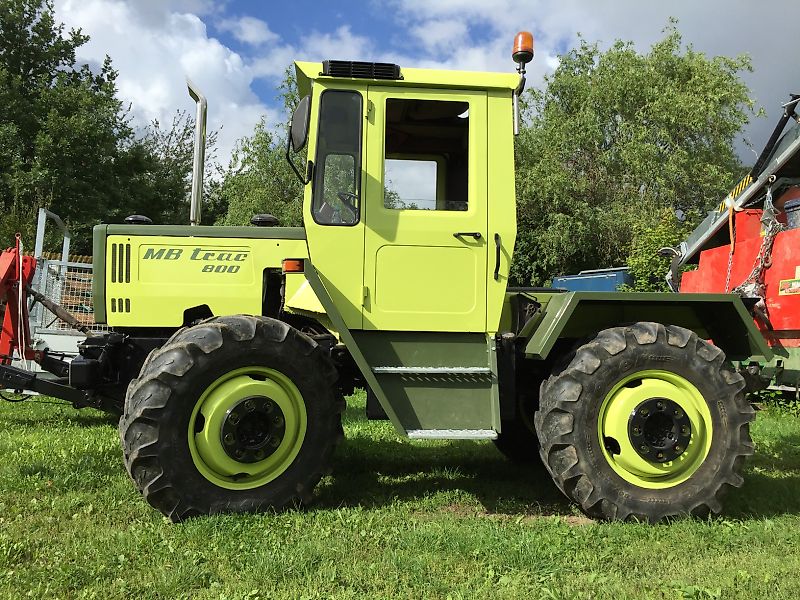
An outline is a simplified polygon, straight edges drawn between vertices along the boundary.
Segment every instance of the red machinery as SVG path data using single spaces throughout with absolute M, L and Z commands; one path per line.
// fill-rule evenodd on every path
M 0 300 L 5 300 L 5 311 L 0 339 L 0 364 L 11 364 L 15 351 L 18 357 L 27 360 L 37 360 L 37 356 L 30 346 L 31 339 L 29 326 L 27 301 L 28 297 L 27 289 L 30 285 L 36 269 L 36 260 L 31 257 L 22 255 L 20 235 L 16 235 L 15 246 L 0 253 Z
M 761 261 L 765 262 L 763 270 L 763 290 L 766 310 L 755 321 L 772 347 L 781 346 L 788 348 L 800 348 L 800 228 L 785 229 L 775 234 L 769 256 L 764 257 L 762 250 L 766 236 L 761 222 L 763 209 L 747 209 L 735 214 L 735 231 L 733 244 L 727 244 L 700 252 L 698 269 L 683 273 L 680 291 L 716 293 L 732 291 L 745 282 L 758 267 Z M 782 212 L 777 215 L 777 220 L 786 226 L 786 214 Z
M 94 405 L 86 393 L 72 388 L 69 384 L 69 364 L 61 356 L 49 354 L 47 349 L 33 350 L 29 321 L 28 298 L 40 303 L 58 317 L 73 327 L 88 334 L 88 329 L 62 308 L 30 287 L 35 273 L 37 262 L 33 257 L 23 255 L 20 235 L 17 234 L 14 246 L 0 253 L 0 300 L 5 306 L 2 329 L 0 333 L 0 390 L 8 389 L 20 392 L 26 390 L 70 400 L 77 406 Z M 36 372 L 11 366 L 15 358 L 25 361 L 35 361 L 45 372 Z
M 697 270 L 683 272 L 679 292 L 732 292 L 741 295 L 751 306 L 757 325 L 776 355 L 770 362 L 741 364 L 755 390 L 771 384 L 800 393 L 800 115 L 797 111 L 800 95 L 792 94 L 790 100 L 782 106 L 783 114 L 752 170 L 730 193 L 717 209 L 712 211 L 687 239 L 675 248 L 664 248 L 663 253 L 674 257 L 666 280 L 675 292 L 681 267 L 697 263 Z

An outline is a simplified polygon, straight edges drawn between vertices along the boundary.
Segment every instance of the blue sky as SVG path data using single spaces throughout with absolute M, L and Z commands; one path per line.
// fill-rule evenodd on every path
M 226 163 L 238 139 L 250 133 L 262 117 L 274 128 L 287 120 L 275 98 L 282 74 L 292 60 L 355 59 L 394 62 L 407 66 L 503 71 L 514 69 L 509 54 L 514 34 L 521 29 L 533 30 L 536 38 L 536 57 L 529 70 L 529 84 L 536 85 L 558 65 L 558 56 L 577 43 L 579 31 L 586 39 L 608 46 L 616 39 L 632 40 L 641 51 L 660 38 L 670 16 L 677 17 L 686 42 L 711 55 L 751 54 L 755 72 L 744 76 L 760 106 L 765 107 L 770 117 L 754 121 L 744 135 L 759 150 L 778 115 L 777 105 L 792 91 L 800 93 L 800 62 L 797 58 L 795 30 L 800 19 L 800 3 L 795 0 L 771 0 L 759 3 L 748 0 L 660 0 L 376 0 L 324 2 L 305 0 L 55 0 L 56 15 L 70 27 L 81 27 L 93 39 L 79 50 L 78 60 L 99 64 L 107 53 L 119 72 L 118 84 L 121 97 L 131 103 L 134 122 L 142 126 L 154 118 L 168 123 L 176 109 L 193 109 L 185 88 L 186 76 L 199 85 L 209 99 L 209 126 L 220 131 L 218 158 Z
M 251 39 L 259 33 L 259 25 L 250 20 L 250 29 L 230 27 L 231 21 L 257 19 L 266 24 L 269 31 L 279 36 L 284 43 L 297 47 L 305 46 L 309 40 L 310 32 L 332 32 L 346 27 L 356 38 L 381 40 L 382 51 L 402 50 L 403 37 L 396 34 L 398 30 L 390 13 L 383 9 L 380 2 L 357 2 L 353 1 L 330 3 L 305 0 L 292 2 L 260 2 L 256 0 L 240 0 L 226 5 L 224 21 L 209 19 L 209 33 L 217 37 L 228 47 L 244 56 L 258 57 L 258 45 L 240 39 L 242 34 L 249 35 Z M 275 95 L 274 81 L 270 78 L 258 78 L 253 81 L 252 90 L 267 102 Z M 379 53 L 377 46 L 371 55 L 347 58 L 368 60 Z

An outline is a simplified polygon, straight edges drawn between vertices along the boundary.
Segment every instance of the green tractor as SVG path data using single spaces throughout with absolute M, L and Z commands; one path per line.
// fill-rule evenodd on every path
M 532 38 L 521 33 L 515 46 L 516 75 L 403 68 L 393 64 L 334 61 L 295 64 L 301 100 L 292 118 L 287 159 L 298 166 L 297 153 L 307 147 L 307 161 L 294 169 L 304 185 L 303 228 L 278 227 L 268 215 L 257 216 L 252 227 L 144 225 L 141 217 L 122 225 L 100 225 L 94 231 L 94 303 L 97 320 L 112 326 L 112 332 L 87 337 L 70 365 L 41 350 L 29 353 L 23 336 L 9 335 L 8 347 L 36 360 L 53 375 L 38 375 L 7 365 L 0 367 L 4 385 L 67 398 L 77 405 L 121 411 L 119 427 L 126 468 L 146 501 L 175 521 L 220 512 L 261 511 L 308 504 L 342 436 L 344 397 L 358 386 L 367 390 L 367 417 L 390 420 L 398 434 L 413 439 L 491 440 L 512 460 L 542 460 L 558 488 L 592 518 L 656 522 L 679 515 L 718 513 L 726 488 L 742 486 L 743 459 L 754 452 L 748 428 L 754 414 L 732 361 L 770 360 L 772 355 L 741 298 L 728 294 L 638 294 L 571 292 L 547 288 L 510 288 L 508 282 L 516 235 L 514 140 L 526 64 L 533 56 Z

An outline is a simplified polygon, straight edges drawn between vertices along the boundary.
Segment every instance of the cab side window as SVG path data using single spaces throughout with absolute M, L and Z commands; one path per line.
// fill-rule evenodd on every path
M 400 210 L 427 210 L 466 211 L 468 207 L 468 178 L 469 106 L 466 102 L 410 99 L 386 99 L 386 123 L 384 157 L 384 208 Z

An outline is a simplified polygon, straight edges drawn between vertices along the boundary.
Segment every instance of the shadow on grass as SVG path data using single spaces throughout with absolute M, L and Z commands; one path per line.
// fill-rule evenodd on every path
M 741 489 L 730 491 L 725 502 L 726 507 L 725 514 L 740 519 L 772 517 L 787 514 L 800 514 L 800 435 L 792 434 L 772 439 L 756 445 L 756 454 L 747 461 L 744 477 L 745 483 Z
M 106 450 L 99 450 L 77 456 L 68 462 L 57 461 L 52 463 L 39 461 L 22 465 L 18 469 L 20 476 L 33 478 L 46 481 L 57 490 L 66 491 L 89 491 L 106 488 L 108 480 L 125 476 L 125 469 L 118 449 L 113 448 Z
M 516 464 L 503 457 L 491 444 L 467 441 L 443 442 L 434 446 L 412 444 L 399 440 L 376 439 L 360 436 L 347 440 L 336 452 L 333 482 L 324 487 L 316 504 L 320 508 L 360 506 L 374 508 L 405 502 L 420 501 L 442 492 L 463 492 L 475 498 L 487 513 L 511 515 L 565 515 L 575 513 L 570 504 L 557 489 L 541 463 Z
M 441 492 L 462 491 L 476 499 L 488 513 L 515 515 L 562 515 L 574 513 L 575 508 L 557 489 L 542 464 L 518 465 L 507 460 L 491 444 L 465 441 L 444 442 L 435 446 L 417 444 L 397 439 L 376 439 L 364 434 L 363 429 L 336 450 L 334 481 L 322 489 L 317 505 L 320 509 L 341 506 L 381 507 L 401 502 L 419 501 Z M 757 519 L 788 514 L 800 514 L 800 435 L 793 434 L 767 440 L 757 445 L 757 453 L 746 462 L 743 488 L 729 490 L 724 502 L 724 516 L 740 519 Z M 362 408 L 348 406 L 344 421 L 359 428 L 365 425 Z
M 414 503 L 424 510 L 458 509 L 460 493 L 475 500 L 486 513 L 513 516 L 574 514 L 576 509 L 557 489 L 542 464 L 520 465 L 507 460 L 490 443 L 465 441 L 430 443 L 410 443 L 389 433 L 385 424 L 366 424 L 361 406 L 348 406 L 344 419 L 349 428 L 355 429 L 338 449 L 334 459 L 334 477 L 320 486 L 315 508 L 356 507 L 377 508 L 402 503 Z M 726 516 L 744 520 L 766 518 L 787 514 L 800 514 L 800 434 L 771 437 L 757 443 L 757 453 L 746 462 L 744 488 L 730 490 L 724 502 Z M 20 475 L 51 481 L 59 489 L 95 490 L 104 487 L 110 479 L 125 476 L 117 447 L 108 450 L 88 453 L 52 462 L 39 461 L 19 467 Z M 118 418 L 99 412 L 70 410 L 43 418 L 24 413 L 9 419 L 8 425 L 23 424 L 46 427 L 49 423 L 63 423 L 82 428 L 115 427 Z
M 90 427 L 110 426 L 116 429 L 120 419 L 120 415 L 115 415 L 108 413 L 92 411 L 93 412 L 81 412 L 70 419 L 71 422 L 81 427 L 92 428 Z
M 18 411 L 12 410 L 4 413 L 3 420 L 15 425 L 35 427 L 45 427 L 49 425 L 63 425 L 89 428 L 109 426 L 116 427 L 119 421 L 119 416 L 91 409 L 83 409 L 77 410 L 67 403 L 58 403 L 42 402 L 36 407 L 37 411 L 48 411 L 43 413 L 33 414 L 23 409 L 22 402 Z M 51 412 L 46 408 L 38 408 L 43 404 L 53 404 Z M 32 404 L 37 402 L 32 400 L 25 403 Z

